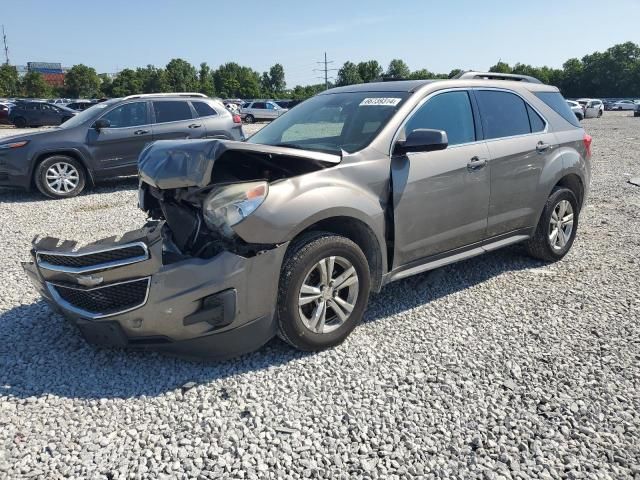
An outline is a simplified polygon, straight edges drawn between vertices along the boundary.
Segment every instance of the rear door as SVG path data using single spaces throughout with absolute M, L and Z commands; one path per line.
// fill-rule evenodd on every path
M 153 129 L 153 140 L 160 140 L 202 138 L 206 136 L 206 129 L 203 122 L 192 108 L 189 101 L 181 99 L 175 100 L 162 100 L 152 100 L 154 120 Z
M 61 122 L 62 115 L 60 110 L 56 107 L 52 105 L 45 103 L 40 104 L 41 115 L 39 124 L 44 125 L 59 125 Z
M 545 165 L 558 151 L 555 137 L 548 129 L 547 123 L 539 112 L 515 92 L 499 89 L 476 89 L 475 93 L 478 103 L 485 137 L 490 155 L 491 193 L 487 231 L 488 237 L 513 233 L 536 225 L 538 189 L 541 174 Z
M 102 172 L 96 172 L 100 175 L 111 176 L 135 174 L 137 170 L 137 162 L 138 156 L 146 144 L 152 141 L 152 130 L 148 102 L 143 100 L 139 100 L 117 105 L 99 118 L 109 121 L 110 126 L 97 131 L 93 128 L 89 128 L 87 134 L 87 143 L 94 159 Z
M 256 120 L 259 119 L 263 119 L 267 118 L 266 115 L 266 103 L 264 102 L 254 102 L 248 112 L 249 114 L 253 115 Z
M 405 136 L 412 130 L 422 128 L 443 130 L 447 132 L 449 144 L 445 150 L 429 152 L 418 152 L 392 157 L 392 175 L 394 206 L 395 239 L 394 246 L 394 268 L 423 260 L 434 255 L 472 244 L 485 239 L 490 191 L 490 182 L 488 164 L 489 153 L 474 118 L 472 98 L 468 90 L 455 90 L 434 94 L 408 118 L 401 135 Z
M 228 130 L 230 121 L 228 115 L 222 115 L 206 101 L 196 100 L 191 101 L 192 106 L 202 123 L 207 138 L 219 138 L 228 139 L 232 138 L 231 134 Z

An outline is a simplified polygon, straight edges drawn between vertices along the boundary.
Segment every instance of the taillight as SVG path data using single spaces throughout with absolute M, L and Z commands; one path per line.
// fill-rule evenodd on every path
M 583 138 L 583 142 L 585 147 L 587 156 L 591 157 L 592 153 L 591 148 L 592 141 L 592 137 L 589 135 L 585 133 Z
M 233 123 L 240 124 L 242 123 L 241 115 L 235 114 L 233 116 Z

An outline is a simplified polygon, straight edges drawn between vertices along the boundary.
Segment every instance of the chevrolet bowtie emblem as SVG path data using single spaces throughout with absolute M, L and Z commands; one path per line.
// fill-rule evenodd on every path
M 80 276 L 76 277 L 76 281 L 81 285 L 87 287 L 94 287 L 101 284 L 103 281 L 103 277 L 94 277 L 90 275 L 86 276 Z

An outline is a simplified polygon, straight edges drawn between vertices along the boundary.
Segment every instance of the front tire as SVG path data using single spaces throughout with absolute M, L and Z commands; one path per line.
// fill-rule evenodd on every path
M 245 116 L 245 122 L 250 124 L 255 122 L 255 119 L 253 115 L 249 114 Z
M 573 191 L 564 187 L 555 187 L 547 201 L 533 237 L 527 241 L 526 246 L 529 255 L 544 261 L 553 262 L 560 260 L 568 253 L 574 241 L 578 227 L 579 211 L 579 204 Z
M 281 272 L 278 296 L 278 335 L 300 351 L 317 351 L 335 346 L 343 342 L 362 319 L 368 300 L 370 289 L 370 275 L 368 263 L 361 249 L 352 241 L 344 237 L 325 232 L 311 232 L 304 234 L 289 247 Z
M 67 156 L 59 155 L 55 155 L 47 158 L 38 165 L 34 174 L 34 178 L 36 186 L 40 192 L 49 197 L 57 199 L 76 196 L 84 190 L 86 183 L 86 172 L 82 164 L 75 159 Z

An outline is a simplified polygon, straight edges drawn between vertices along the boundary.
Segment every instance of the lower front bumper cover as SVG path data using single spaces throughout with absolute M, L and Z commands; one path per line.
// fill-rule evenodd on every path
M 244 257 L 225 250 L 211 259 L 166 255 L 165 247 L 167 231 L 163 222 L 153 222 L 144 228 L 127 234 L 118 240 L 106 239 L 76 250 L 76 243 L 50 238 L 34 240 L 32 254 L 34 261 L 23 263 L 24 269 L 42 296 L 57 310 L 75 324 L 90 343 L 112 346 L 159 350 L 190 357 L 226 358 L 255 350 L 272 338 L 276 332 L 275 313 L 279 272 L 287 245 L 283 244 L 260 252 L 252 257 Z M 57 294 L 62 290 L 80 294 L 79 302 L 84 302 L 83 295 L 132 280 L 149 278 L 145 301 L 138 307 L 120 312 L 93 315 L 88 312 L 71 305 Z M 106 269 L 98 268 L 88 273 L 85 265 L 81 273 L 40 261 L 40 254 L 78 257 L 82 259 L 95 258 L 106 250 L 119 249 L 141 242 L 148 248 L 148 258 Z M 108 295 L 94 295 L 103 307 Z

